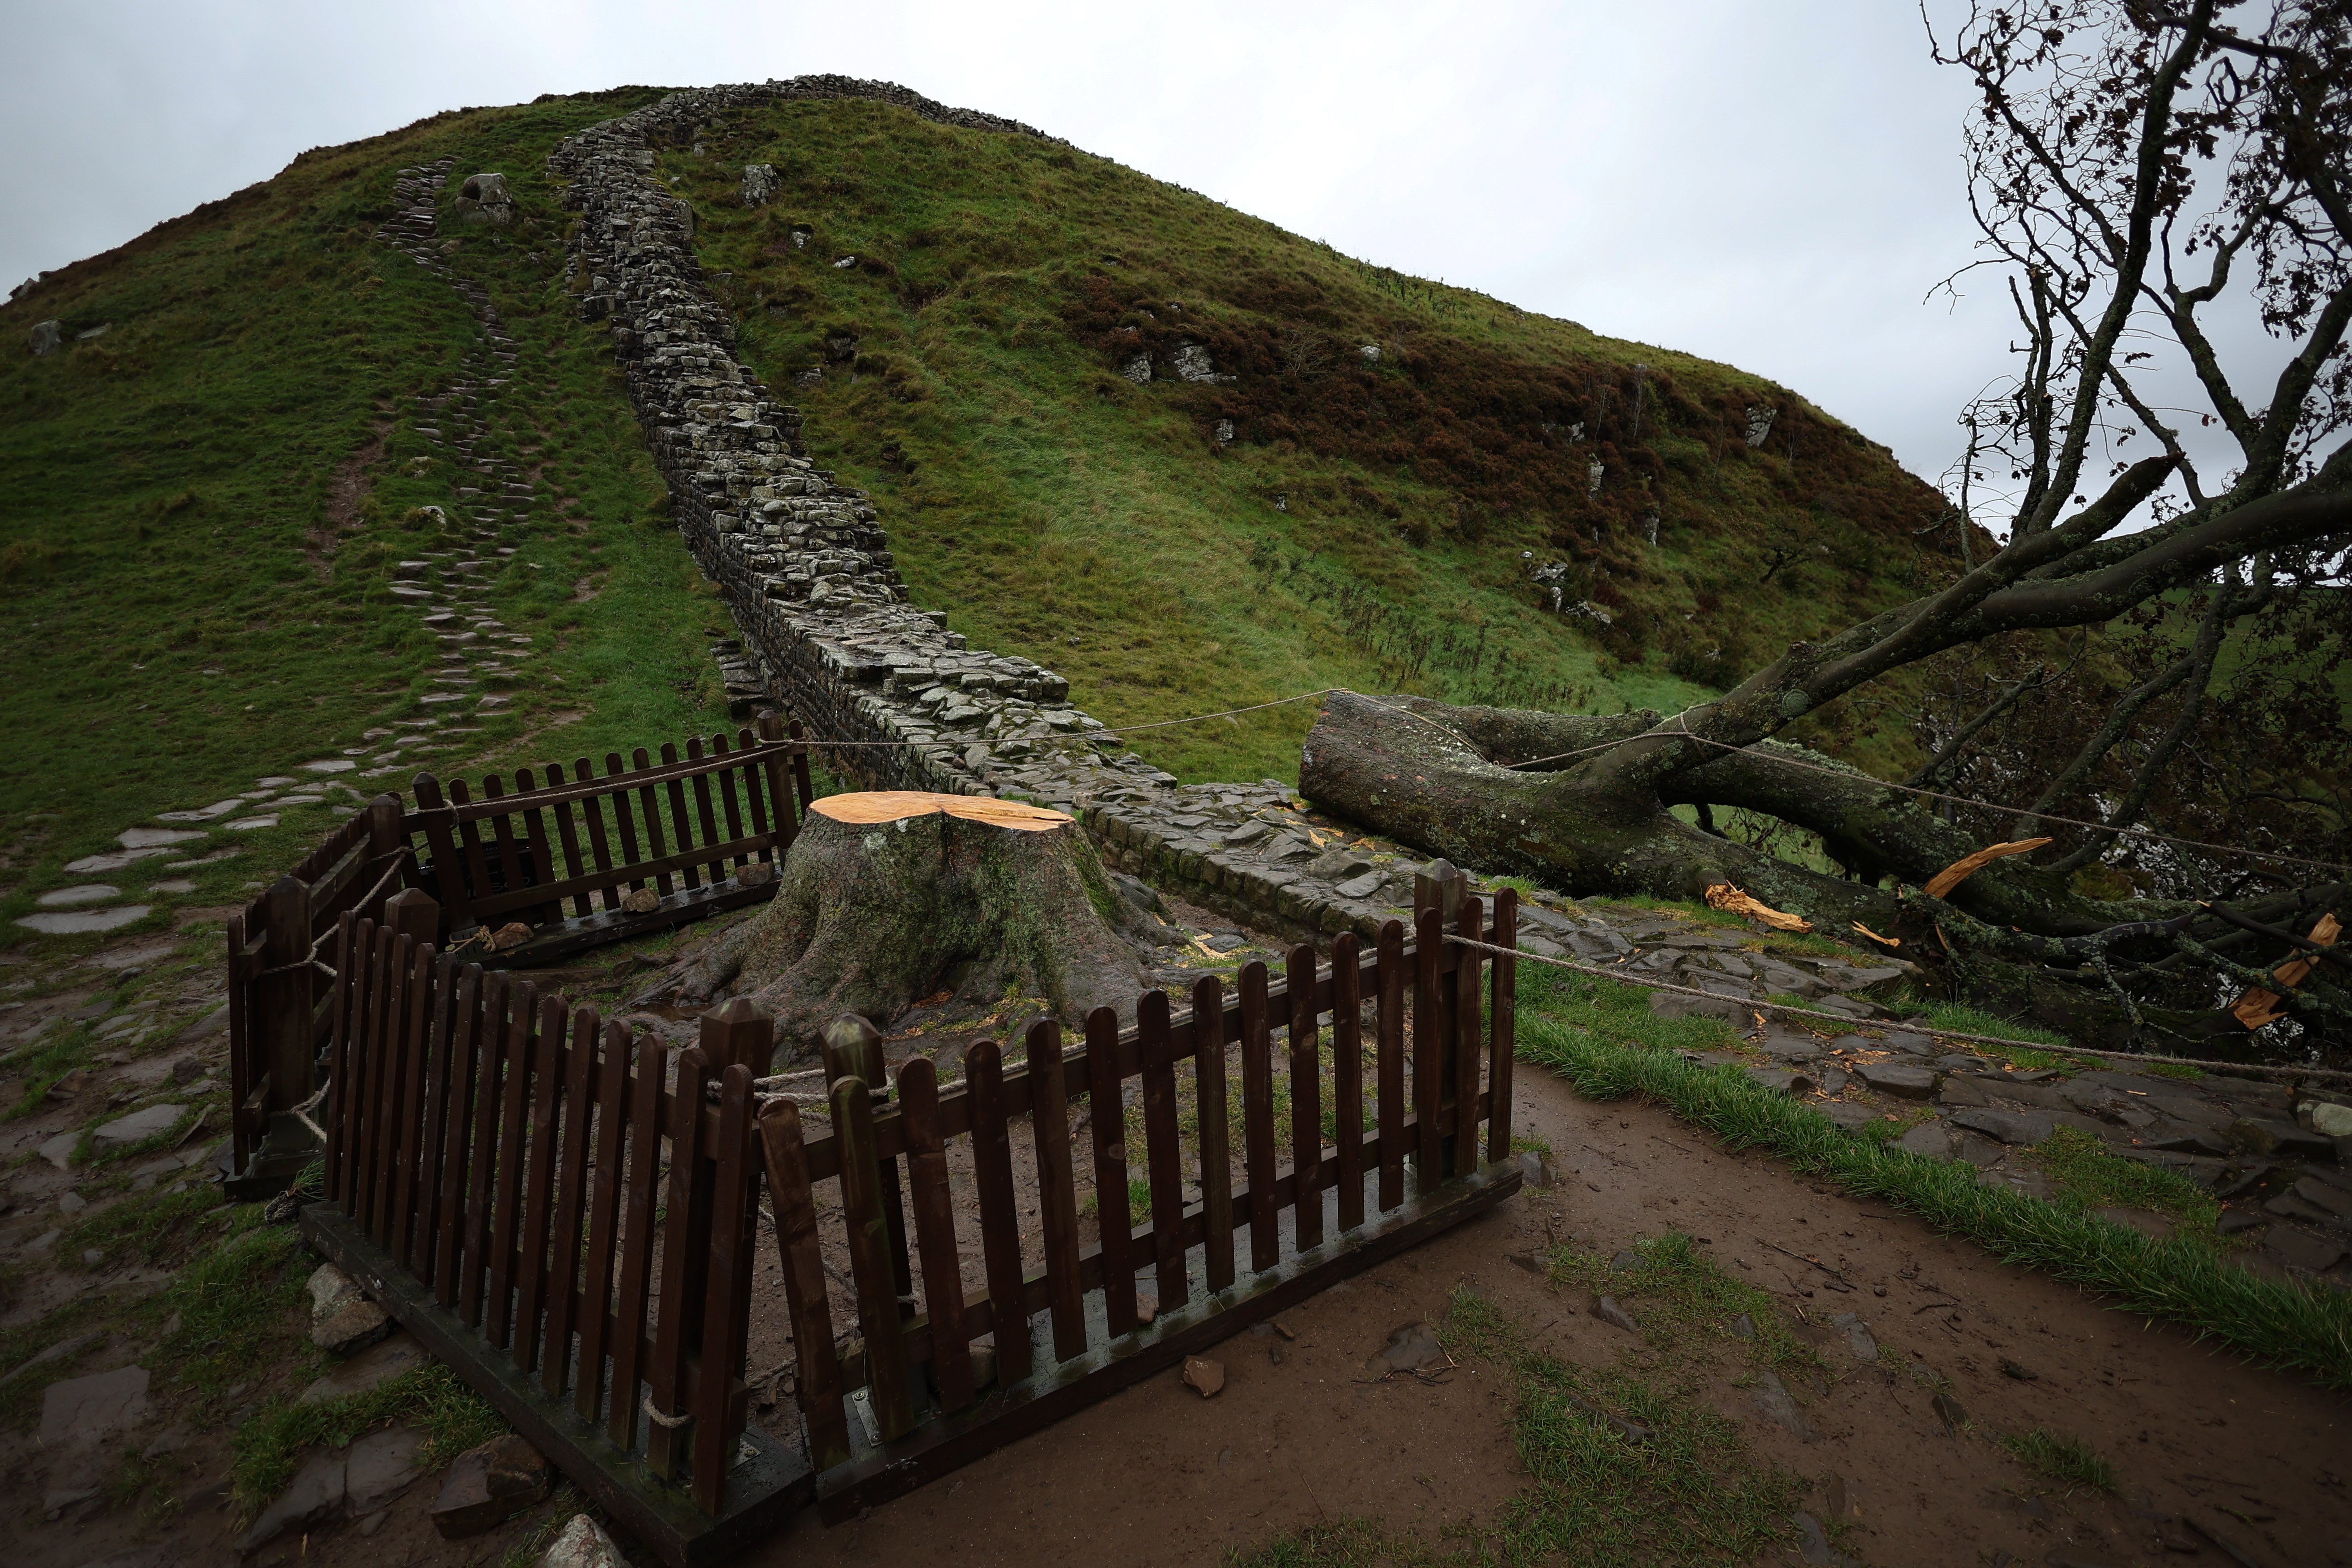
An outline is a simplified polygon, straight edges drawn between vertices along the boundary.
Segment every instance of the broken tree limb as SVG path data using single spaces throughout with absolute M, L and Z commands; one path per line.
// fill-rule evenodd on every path
M 2053 842 L 2048 836 L 1989 846 L 1951 864 L 1930 879 L 1924 889 L 1930 897 L 1944 898 L 1955 888 L 1983 867 L 2003 858 L 2031 851 Z
M 1811 932 L 1814 928 L 1811 922 L 1799 916 L 1772 909 L 1729 883 L 1715 883 L 1706 889 L 1705 899 L 1710 907 L 1758 920 L 1774 929 L 1800 933 Z
M 2278 993 L 2258 986 L 2249 988 L 2231 1009 L 2232 1016 L 2250 1030 L 2261 1028 L 2282 1016 L 2281 1005 L 2284 998 Z M 2316 965 L 2316 958 L 2293 955 L 2272 972 L 2272 978 L 2284 991 L 2298 987 Z M 2333 946 L 2343 929 L 2333 912 L 2322 915 L 2310 932 L 2309 942 L 2322 948 Z

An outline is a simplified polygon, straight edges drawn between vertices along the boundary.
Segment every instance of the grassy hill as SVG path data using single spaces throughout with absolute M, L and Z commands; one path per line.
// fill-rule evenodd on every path
M 943 128 L 877 104 L 835 101 L 749 112 L 663 154 L 659 174 L 698 204 L 702 256 L 753 365 L 806 409 L 815 455 L 875 494 L 916 597 L 983 646 L 1028 655 L 1069 675 L 1077 701 L 1112 722 L 1150 721 L 1342 684 L 1537 706 L 1664 705 L 1692 697 L 1797 635 L 1844 624 L 1944 569 L 1915 534 L 1940 503 L 1877 447 L 1788 391 L 1688 354 L 1629 343 L 1370 265 L 1056 142 Z M 493 434 L 534 475 L 538 511 L 488 584 L 502 620 L 538 644 L 509 712 L 457 724 L 360 790 L 399 782 L 418 759 L 447 773 L 590 754 L 723 722 L 707 643 L 726 623 L 677 541 L 599 327 L 580 323 L 563 290 L 563 215 L 543 165 L 561 136 L 656 96 L 625 89 L 442 115 L 372 141 L 305 153 L 280 174 L 46 279 L 0 313 L 0 630 L 13 652 L 0 712 L 13 742 L 0 765 L 0 918 L 13 917 L 125 826 L 228 795 L 310 758 L 372 752 L 377 732 L 424 718 L 441 649 L 391 594 L 395 563 L 435 545 L 416 508 L 455 508 L 465 479 L 419 435 L 414 397 L 446 387 L 478 329 L 452 289 L 374 238 L 400 168 L 441 158 L 506 174 L 521 208 L 511 231 L 449 227 L 458 269 L 484 284 L 522 351 Z M 1311 709 L 1301 705 L 1159 733 L 1138 749 L 1188 778 L 1290 775 Z M 177 906 L 227 901 L 315 834 L 341 796 L 199 871 Z M 735 194 L 745 163 L 773 163 L 783 193 L 754 210 Z M 1557 616 L 1532 569 L 1556 561 L 1566 604 L 1591 601 L 1610 621 Z M 22 348 L 36 321 L 63 321 L 67 351 L 37 358 Z M 1746 446 L 1749 405 L 1779 409 L 1761 448 Z M 1154 368 L 1148 385 L 1121 374 L 1141 353 Z M 1203 350 L 1216 381 L 1179 374 Z
M 1343 685 L 1533 706 L 1679 704 L 1780 649 L 1790 637 L 1833 628 L 1911 594 L 1946 565 L 1916 535 L 1943 513 L 1942 500 L 1879 447 L 1787 390 L 1691 354 L 1627 342 L 1368 264 L 1105 160 L 1050 142 L 939 126 L 880 103 L 791 102 L 732 115 L 663 154 L 658 175 L 697 204 L 699 254 L 755 367 L 805 407 L 813 452 L 876 495 L 914 594 L 980 644 L 1027 655 L 1070 675 L 1076 699 L 1111 722 L 1139 721 Z M 1163 734 L 1141 749 L 1189 778 L 1288 773 L 1312 710 L 1304 706 Z M 1564 563 L 1563 603 L 1597 605 L 1611 623 L 1557 616 L 1533 569 Z M 738 194 L 744 164 L 772 164 L 782 192 L 754 210 Z M 1762 447 L 1747 446 L 1749 406 L 1779 409 Z M 1202 350 L 1217 381 L 1184 380 L 1179 365 Z M 1152 365 L 1148 385 L 1121 374 L 1141 355 Z

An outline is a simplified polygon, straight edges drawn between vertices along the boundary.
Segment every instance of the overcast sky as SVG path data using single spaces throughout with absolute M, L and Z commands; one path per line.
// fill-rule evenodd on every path
M 1963 78 L 1931 64 L 1919 16 L 1900 0 L 1810 0 L 1802 6 L 1716 3 L 1308 5 L 1193 0 L 1180 6 L 1057 3 L 645 4 L 643 0 L 416 0 L 396 5 L 263 0 L 79 0 L 18 10 L 0 73 L 0 279 L 10 282 L 123 242 L 159 221 L 273 174 L 304 148 L 363 138 L 440 110 L 635 82 L 686 87 L 828 71 L 895 80 L 949 103 L 1004 114 L 1354 254 L 1622 336 L 1724 360 L 1784 383 L 1893 447 L 1907 467 L 1933 480 L 1956 454 L 1958 405 L 2009 365 L 2007 307 L 1987 288 L 1954 305 L 1929 291 L 1972 254 L 1958 142 L 1968 99 Z

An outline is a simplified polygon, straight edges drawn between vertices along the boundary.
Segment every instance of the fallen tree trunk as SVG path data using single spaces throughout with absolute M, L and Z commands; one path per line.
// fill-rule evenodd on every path
M 1900 921 L 1901 903 L 1881 877 L 1919 885 L 1984 847 L 1881 782 L 1809 749 L 1769 739 L 1664 774 L 1608 765 L 1612 752 L 1659 727 L 1654 711 L 1601 718 L 1456 707 L 1422 699 L 1335 692 L 1327 699 L 1302 752 L 1300 791 L 1318 805 L 1374 830 L 1486 872 L 1528 874 L 1578 896 L 1647 896 L 1698 901 L 1714 884 L 1732 883 L 1769 904 L 1842 932 L 1857 921 L 1885 931 Z M 1985 921 L 2061 937 L 2169 912 L 2154 905 L 2087 900 L 2021 858 L 1996 859 L 1953 889 L 1952 901 Z M 1812 830 L 1853 879 L 1816 872 L 1678 819 L 1669 808 L 1683 804 L 1752 809 Z

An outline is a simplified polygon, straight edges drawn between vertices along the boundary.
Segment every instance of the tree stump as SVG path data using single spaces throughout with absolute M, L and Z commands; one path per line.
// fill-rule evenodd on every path
M 814 1054 L 824 1026 L 846 1012 L 885 1025 L 920 1000 L 1032 1004 L 1075 1026 L 1097 1005 L 1129 1011 L 1149 983 L 1134 946 L 1120 932 L 1138 917 L 1119 897 L 1083 830 L 1062 812 L 984 797 L 901 791 L 827 796 L 815 802 L 784 861 L 775 899 L 759 913 L 673 971 L 647 999 L 667 996 L 681 1008 L 700 1007 L 724 996 L 746 996 L 773 1015 L 779 1064 Z

